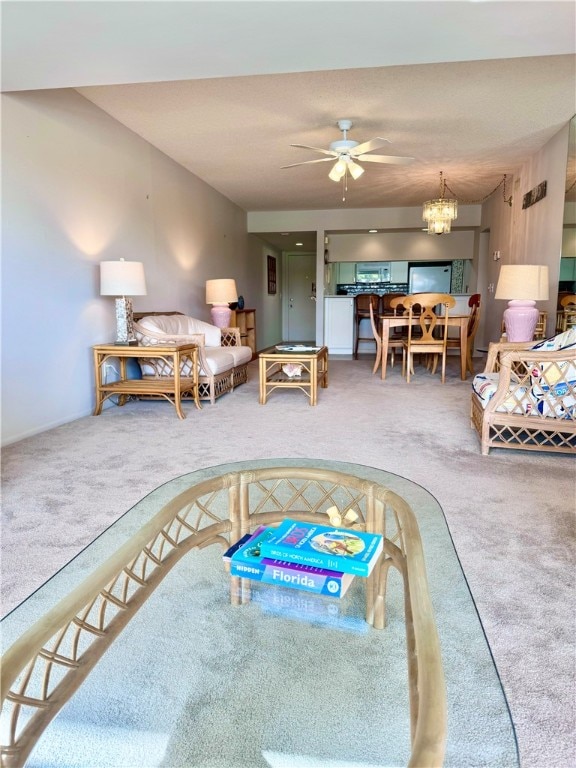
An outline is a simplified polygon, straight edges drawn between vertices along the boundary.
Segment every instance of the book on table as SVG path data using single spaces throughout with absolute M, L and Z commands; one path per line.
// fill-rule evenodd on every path
M 261 549 L 264 542 L 275 535 L 276 528 L 261 526 L 249 538 L 244 537 L 223 554 L 223 559 L 229 562 L 231 575 L 309 592 L 332 597 L 343 597 L 353 580 L 353 575 L 336 570 L 264 557 Z
M 273 533 L 261 542 L 261 553 L 264 557 L 350 573 L 364 577 L 369 576 L 383 550 L 383 535 L 299 521 L 285 519 L 277 528 L 271 529 Z
M 316 352 L 320 351 L 321 347 L 312 345 L 300 344 L 294 343 L 296 344 L 284 344 L 276 345 L 275 350 L 282 352 Z

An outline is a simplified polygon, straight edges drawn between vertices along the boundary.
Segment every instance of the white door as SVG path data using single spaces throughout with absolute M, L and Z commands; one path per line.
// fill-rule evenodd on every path
M 286 273 L 287 281 L 285 294 L 287 303 L 286 320 L 286 326 L 283 331 L 283 340 L 288 341 L 314 341 L 316 336 L 316 254 L 290 254 L 286 255 L 287 267 Z

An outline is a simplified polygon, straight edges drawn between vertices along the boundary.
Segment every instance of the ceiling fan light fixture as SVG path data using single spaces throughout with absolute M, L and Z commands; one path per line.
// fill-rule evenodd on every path
M 338 182 L 343 178 L 346 172 L 347 166 L 346 162 L 340 157 L 332 168 L 329 174 L 329 178 L 333 181 Z
M 364 173 L 364 168 L 352 161 L 348 161 L 348 170 L 353 179 L 356 180 Z

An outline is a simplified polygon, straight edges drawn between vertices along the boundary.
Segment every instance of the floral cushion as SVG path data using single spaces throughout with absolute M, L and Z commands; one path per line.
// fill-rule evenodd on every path
M 511 386 L 507 397 L 496 409 L 501 412 L 524 414 L 535 412 L 545 417 L 571 419 L 576 417 L 576 328 L 572 328 L 556 336 L 534 344 L 530 349 L 542 351 L 572 350 L 565 361 L 536 361 L 527 363 L 530 379 L 530 387 L 521 385 L 517 376 L 511 373 Z M 472 386 L 484 409 L 497 390 L 499 379 L 499 373 L 489 372 L 476 375 Z
M 569 419 L 576 417 L 576 400 L 574 393 L 576 386 L 576 328 L 572 328 L 554 337 L 540 342 L 531 348 L 535 350 L 550 351 L 572 349 L 574 353 L 571 358 L 567 355 L 568 360 L 557 362 L 535 362 L 531 364 L 532 394 L 534 398 L 538 412 L 544 416 Z
M 528 387 L 516 385 L 509 393 L 506 399 L 498 406 L 497 410 L 501 412 L 514 413 L 520 414 L 531 413 L 535 406 L 535 402 Z M 474 378 L 472 386 L 480 401 L 484 410 L 496 391 L 499 383 L 499 373 L 489 372 L 487 373 L 477 374 Z M 512 372 L 512 377 L 514 380 L 514 375 Z
M 532 346 L 532 349 L 546 351 L 555 351 L 561 349 L 566 349 L 576 347 L 576 326 L 566 331 L 551 338 L 539 342 Z

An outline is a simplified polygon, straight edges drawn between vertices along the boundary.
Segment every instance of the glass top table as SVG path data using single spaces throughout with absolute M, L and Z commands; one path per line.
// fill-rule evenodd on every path
M 408 650 L 402 575 L 391 568 L 386 595 L 386 627 L 377 630 L 366 621 L 368 583 L 357 577 L 343 599 L 322 598 L 299 590 L 256 584 L 229 578 L 220 555 L 232 537 L 230 529 L 221 533 L 221 546 L 208 546 L 187 552 L 158 583 L 135 559 L 122 572 L 131 574 L 107 604 L 95 603 L 73 626 L 97 625 L 96 617 L 116 609 L 115 619 L 122 624 L 126 613 L 117 594 L 143 603 L 38 738 L 25 764 L 34 768 L 192 766 L 207 768 L 335 768 L 339 766 L 370 768 L 412 764 Z M 446 700 L 445 766 L 484 766 L 510 768 L 518 765 L 516 740 L 504 692 L 440 506 L 425 489 L 397 475 L 355 464 L 301 459 L 275 459 L 222 465 L 193 472 L 166 483 L 139 502 L 2 621 L 3 653 L 61 600 L 66 611 L 84 579 L 102 579 L 102 563 L 142 535 L 160 514 L 176 512 L 176 519 L 149 551 L 153 561 L 171 557 L 167 543 L 178 538 L 192 519 L 179 511 L 191 488 L 209 485 L 227 473 L 246 473 L 238 491 L 227 489 L 233 516 L 242 511 L 241 498 L 253 472 L 278 468 L 286 473 L 303 468 L 323 476 L 335 472 L 355 477 L 362 492 L 374 482 L 404 500 L 413 511 L 421 538 L 430 596 L 441 653 Z M 218 522 L 218 493 L 210 490 L 201 498 L 204 523 L 195 530 L 198 536 Z M 55 656 L 64 656 L 63 644 L 47 647 L 41 662 L 51 668 L 51 686 L 66 688 L 65 676 L 54 663 Z M 286 492 L 286 486 L 262 483 L 255 503 L 261 506 Z M 10 712 L 23 705 L 12 701 L 5 706 L 2 744 L 9 742 Z M 148 580 L 142 600 L 133 582 Z M 9 651 L 4 658 L 2 675 L 15 660 Z M 303 503 L 295 484 L 291 489 L 298 510 Z M 7 751 L 2 765 L 21 764 Z M 313 483 L 313 492 L 320 497 L 327 486 Z M 329 502 L 348 504 L 331 491 Z M 423 699 L 426 680 L 420 679 Z

